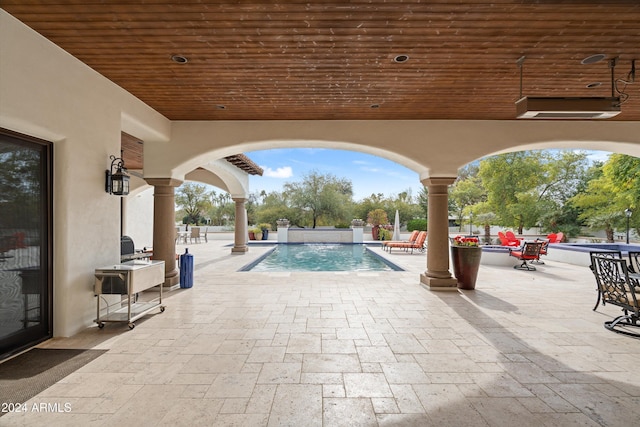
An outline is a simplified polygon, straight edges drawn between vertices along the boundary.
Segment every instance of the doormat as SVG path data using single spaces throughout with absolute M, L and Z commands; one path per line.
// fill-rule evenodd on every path
M 0 364 L 0 403 L 18 403 L 22 404 L 73 372 L 95 359 L 108 350 L 51 349 L 34 348 Z M 0 412 L 1 417 L 6 412 Z

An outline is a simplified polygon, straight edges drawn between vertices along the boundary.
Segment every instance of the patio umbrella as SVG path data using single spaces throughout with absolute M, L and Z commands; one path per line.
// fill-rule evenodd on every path
M 398 210 L 396 210 L 395 217 L 394 226 L 394 230 L 392 240 L 400 240 L 400 227 L 399 214 Z

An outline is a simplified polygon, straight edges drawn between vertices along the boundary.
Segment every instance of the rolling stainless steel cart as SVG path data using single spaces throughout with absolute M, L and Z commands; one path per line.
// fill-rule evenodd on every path
M 95 283 L 94 292 L 97 298 L 97 316 L 95 321 L 99 328 L 103 328 L 106 322 L 126 322 L 131 330 L 135 327 L 134 321 L 157 308 L 162 312 L 166 309 L 162 304 L 162 286 L 159 286 L 159 296 L 149 301 L 138 302 L 136 297 L 138 293 L 158 285 L 162 285 L 165 279 L 165 270 L 164 261 L 144 261 L 136 260 L 100 268 L 95 270 Z M 107 311 L 101 315 L 101 306 L 100 302 L 102 295 L 121 295 L 120 308 L 113 309 L 107 305 Z

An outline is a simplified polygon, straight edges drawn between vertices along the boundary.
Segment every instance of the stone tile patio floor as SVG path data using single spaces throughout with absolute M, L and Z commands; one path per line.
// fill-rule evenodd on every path
M 419 274 L 425 270 L 425 254 L 392 253 L 389 257 L 408 271 L 372 273 L 256 273 L 236 271 L 267 249 L 254 245 L 246 255 L 230 255 L 230 241 L 212 240 L 188 246 L 195 259 L 194 288 L 177 290 L 165 296 L 166 311 L 140 319 L 131 332 L 126 325 L 108 324 L 102 331 L 93 326 L 71 338 L 49 340 L 40 347 L 109 349 L 106 353 L 33 398 L 30 402 L 72 404 L 69 413 L 12 413 L 0 418 L 0 425 L 56 426 L 127 425 L 148 426 L 547 426 L 632 426 L 640 421 L 640 341 L 604 330 L 603 323 L 621 311 L 609 305 L 592 312 L 596 297 L 594 279 L 588 268 L 548 261 L 534 272 L 516 271 L 509 267 L 482 266 L 476 291 L 432 292 L 419 285 Z

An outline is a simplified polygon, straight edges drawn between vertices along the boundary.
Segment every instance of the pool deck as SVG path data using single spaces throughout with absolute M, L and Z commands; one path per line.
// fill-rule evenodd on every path
M 481 265 L 476 291 L 431 292 L 420 285 L 419 276 L 426 268 L 426 254 L 376 251 L 407 270 L 403 272 L 263 273 L 236 271 L 269 248 L 253 244 L 245 255 L 231 255 L 231 241 L 209 239 L 209 243 L 187 245 L 195 260 L 194 287 L 165 294 L 166 311 L 138 320 L 135 330 L 119 324 L 109 324 L 102 330 L 92 326 L 74 337 L 47 341 L 39 347 L 108 349 L 104 354 L 35 397 L 30 402 L 69 402 L 71 413 L 11 413 L 0 418 L 0 425 L 110 426 L 114 425 L 267 426 L 624 426 L 636 425 L 640 417 L 640 341 L 604 330 L 603 323 L 621 312 L 610 305 L 591 311 L 596 299 L 595 280 L 587 267 L 548 261 L 530 273 L 505 266 Z

